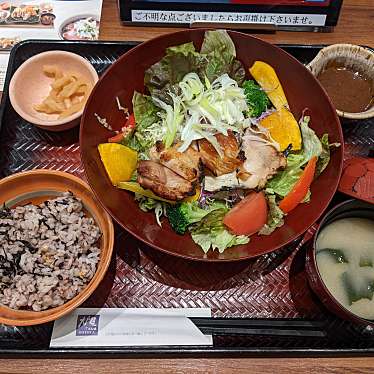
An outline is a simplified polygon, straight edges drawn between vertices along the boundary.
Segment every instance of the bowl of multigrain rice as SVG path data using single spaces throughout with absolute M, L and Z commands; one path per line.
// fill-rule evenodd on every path
M 114 231 L 111 218 L 98 202 L 86 183 L 69 173 L 49 170 L 34 170 L 15 174 L 0 180 L 0 202 L 2 207 L 0 211 L 0 323 L 11 325 L 24 326 L 45 323 L 59 318 L 75 309 L 87 299 L 96 289 L 107 271 L 112 255 L 114 239 Z

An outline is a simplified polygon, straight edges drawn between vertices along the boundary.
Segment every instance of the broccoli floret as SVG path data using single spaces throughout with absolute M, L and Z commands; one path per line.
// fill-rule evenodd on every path
M 247 111 L 248 116 L 257 118 L 264 112 L 265 112 L 270 105 L 270 101 L 268 97 L 261 87 L 251 80 L 243 82 L 243 86 L 244 92 L 246 96 L 246 100 L 249 108 L 248 113 Z
M 183 235 L 187 230 L 188 226 L 199 221 L 211 212 L 226 205 L 218 202 L 213 203 L 205 209 L 199 208 L 197 201 L 193 202 L 183 202 L 179 204 L 171 205 L 167 206 L 167 216 L 169 220 L 170 225 L 176 233 Z

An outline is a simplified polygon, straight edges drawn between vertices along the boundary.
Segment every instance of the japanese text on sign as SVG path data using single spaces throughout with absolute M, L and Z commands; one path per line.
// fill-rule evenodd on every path
M 215 12 L 206 12 L 192 11 L 188 12 L 180 11 L 143 10 L 142 10 L 132 10 L 132 22 L 151 23 L 176 23 L 189 24 L 193 22 L 205 21 L 208 22 L 222 22 L 268 24 L 272 24 L 284 26 L 325 26 L 326 15 L 312 14 L 288 14 L 266 13 L 237 13 Z

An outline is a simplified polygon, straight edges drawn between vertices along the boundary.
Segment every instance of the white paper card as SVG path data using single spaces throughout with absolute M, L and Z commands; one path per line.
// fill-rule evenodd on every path
M 146 346 L 179 345 L 213 345 L 212 337 L 203 334 L 187 317 L 211 317 L 211 312 L 209 308 L 186 308 L 164 309 L 134 308 L 79 308 L 70 314 L 54 322 L 50 347 L 81 347 L 104 346 Z

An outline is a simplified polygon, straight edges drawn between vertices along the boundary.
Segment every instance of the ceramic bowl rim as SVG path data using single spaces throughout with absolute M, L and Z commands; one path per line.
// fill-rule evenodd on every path
M 35 319 L 17 319 L 17 317 L 6 317 L 0 316 L 0 323 L 17 326 L 28 326 L 41 324 L 55 320 L 71 312 L 77 308 L 93 294 L 102 281 L 109 268 L 109 267 L 114 250 L 114 227 L 112 218 L 102 206 L 89 186 L 84 180 L 72 174 L 63 171 L 46 169 L 35 169 L 12 174 L 5 177 L 0 180 L 0 185 L 16 179 L 34 175 L 57 176 L 63 178 L 67 178 L 82 186 L 85 190 L 91 194 L 96 205 L 102 209 L 103 218 L 108 226 L 108 246 L 110 253 L 102 263 L 103 270 L 97 278 L 97 284 L 88 291 L 82 294 L 89 286 L 97 274 L 97 270 L 92 278 L 83 290 L 74 297 L 63 304 L 59 306 L 38 312 L 29 310 L 18 310 L 10 308 L 4 305 L 0 304 L 0 309 L 5 309 L 12 313 L 20 315 L 24 312 L 35 314 Z M 55 310 L 54 314 L 50 312 Z M 101 262 L 102 258 L 98 261 Z M 43 314 L 49 312 L 49 314 Z
M 350 48 L 354 48 L 358 50 L 360 54 L 361 54 L 366 58 L 370 58 L 374 60 L 374 51 L 368 47 L 361 46 L 353 44 L 343 43 L 337 43 L 322 48 L 318 53 L 314 59 L 305 66 L 312 72 L 312 73 L 316 78 L 317 75 L 313 68 L 316 63 L 327 58 L 326 52 L 332 51 L 343 47 L 347 49 Z M 372 107 L 363 112 L 358 112 L 354 113 L 340 110 L 336 108 L 336 111 L 339 117 L 351 119 L 368 119 L 374 117 L 374 104 Z M 323 86 L 321 87 L 325 90 Z
M 62 50 L 52 50 L 39 53 L 33 56 L 20 65 L 11 78 L 8 91 L 10 101 L 14 110 L 24 119 L 29 122 L 38 126 L 48 127 L 52 128 L 67 124 L 68 123 L 78 119 L 82 114 L 84 110 L 84 105 L 81 110 L 63 119 L 50 120 L 42 119 L 33 116 L 26 113 L 18 106 L 16 98 L 14 86 L 21 73 L 24 68 L 37 62 L 47 56 L 54 56 L 63 55 L 80 62 L 87 70 L 90 74 L 94 86 L 99 79 L 98 74 L 90 62 L 81 56 L 75 53 Z

